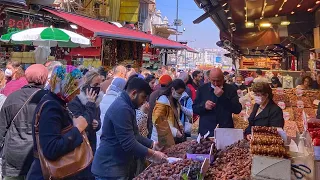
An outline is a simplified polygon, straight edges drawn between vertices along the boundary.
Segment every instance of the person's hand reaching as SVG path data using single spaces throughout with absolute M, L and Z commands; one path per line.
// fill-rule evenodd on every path
M 148 160 L 154 163 L 163 163 L 167 162 L 167 160 L 168 156 L 163 153 L 159 151 L 154 151 L 152 155 L 150 155 L 152 156 L 148 158 Z

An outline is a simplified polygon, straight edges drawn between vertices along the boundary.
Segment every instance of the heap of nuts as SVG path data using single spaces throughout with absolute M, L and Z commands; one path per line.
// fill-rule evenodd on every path
M 298 108 L 293 108 L 294 116 L 294 120 L 296 121 L 299 131 L 302 132 L 304 131 L 303 116 L 302 117 L 303 113 L 303 110 L 306 114 L 306 115 L 310 117 L 311 118 L 316 116 L 316 113 L 314 109 L 310 108 L 302 108 L 304 109 Z
M 158 180 L 177 180 L 181 179 L 181 173 L 184 168 L 188 167 L 199 166 L 200 162 L 185 159 L 185 160 L 178 161 L 174 163 L 170 164 L 171 163 L 167 163 L 156 165 L 147 169 L 140 174 L 140 175 L 135 178 L 135 180 L 144 180 L 148 179 L 153 180 L 151 179 Z
M 285 106 L 290 106 L 290 100 L 288 95 L 284 94 L 281 95 L 275 94 L 274 93 L 273 98 L 274 102 L 278 103 L 279 102 L 283 102 L 287 105 Z
M 205 138 L 207 139 L 202 139 L 201 138 L 200 143 L 193 143 L 188 147 L 187 152 L 189 154 L 210 154 L 211 145 L 214 144 L 214 149 L 213 147 L 214 153 L 213 151 L 214 155 L 217 151 L 216 149 L 215 142 L 213 140 L 209 139 Z
M 186 158 L 186 152 L 188 148 L 189 147 L 193 145 L 193 144 L 197 144 L 197 142 L 195 141 L 185 141 L 185 142 L 177 144 L 173 146 L 171 146 L 171 147 L 164 150 L 164 153 L 169 157 L 184 158 L 182 159 Z
M 288 154 L 284 146 L 284 142 L 277 130 L 278 129 L 274 127 L 254 126 L 252 128 L 252 137 L 250 146 L 250 150 L 251 154 L 255 155 L 259 155 L 277 157 L 288 157 Z
M 211 166 L 206 174 L 205 179 L 210 180 L 230 180 L 228 179 L 245 180 L 250 179 L 252 159 L 250 155 L 249 144 L 250 143 L 246 140 L 242 140 L 230 146 L 229 146 L 224 150 L 219 152 L 216 159 L 215 163 Z

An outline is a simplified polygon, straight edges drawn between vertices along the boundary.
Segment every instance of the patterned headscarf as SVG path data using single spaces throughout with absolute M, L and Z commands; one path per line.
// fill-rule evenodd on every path
M 81 77 L 82 79 L 82 74 L 80 70 L 73 66 L 68 65 L 66 66 L 56 66 L 53 70 L 50 81 L 49 85 L 50 87 L 50 91 L 54 93 L 59 97 L 66 102 L 70 102 L 76 95 L 80 93 L 80 88 L 82 84 Z

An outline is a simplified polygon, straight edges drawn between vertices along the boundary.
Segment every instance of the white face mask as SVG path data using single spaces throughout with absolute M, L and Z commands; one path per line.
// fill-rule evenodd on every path
M 13 73 L 12 70 L 8 69 L 6 69 L 5 72 L 5 76 L 8 77 L 12 77 Z
M 261 105 L 262 101 L 262 98 L 259 96 L 254 96 L 255 103 Z
M 234 83 L 238 86 L 241 86 L 243 84 L 239 83 Z
M 183 96 L 180 94 L 179 94 L 175 91 L 173 91 L 172 96 L 174 99 L 179 100 L 181 100 L 179 99 Z

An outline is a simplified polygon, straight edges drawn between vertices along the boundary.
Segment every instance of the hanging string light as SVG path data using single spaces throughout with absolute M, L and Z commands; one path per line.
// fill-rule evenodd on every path
M 266 0 L 264 0 L 263 8 L 262 9 L 262 13 L 260 19 L 263 19 L 265 11 L 265 9 L 267 5 L 267 4 Z

